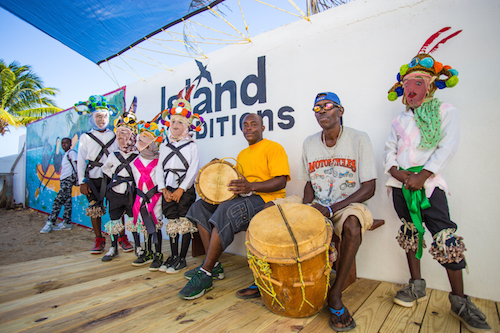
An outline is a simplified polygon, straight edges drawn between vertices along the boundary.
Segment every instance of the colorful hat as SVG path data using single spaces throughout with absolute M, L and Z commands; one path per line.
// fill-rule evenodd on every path
M 163 110 L 161 123 L 170 128 L 170 124 L 169 120 L 172 115 L 178 115 L 186 117 L 188 121 L 189 127 L 188 125 L 189 130 L 194 130 L 197 132 L 201 132 L 201 126 L 204 122 L 202 117 L 198 116 L 200 115 L 192 112 L 192 108 L 190 102 L 189 104 L 190 95 L 194 87 L 194 84 L 187 89 L 184 99 L 182 96 L 183 89 L 179 92 L 178 97 L 173 103 L 172 108 Z
M 159 114 L 153 118 L 154 119 L 149 122 L 141 121 L 138 122 L 137 127 L 138 134 L 142 134 L 140 133 L 146 132 L 152 135 L 157 145 L 160 145 L 166 137 L 165 129 L 161 127 L 158 123 L 161 114 Z
M 116 133 L 117 128 L 120 127 L 124 127 L 128 128 L 137 134 L 138 133 L 137 126 L 137 121 L 135 113 L 137 106 L 137 97 L 134 96 L 134 98 L 130 107 L 128 111 L 123 113 L 121 116 L 114 121 L 114 132 Z
M 388 99 L 391 101 L 395 101 L 396 99 L 404 94 L 403 80 L 406 75 L 413 73 L 423 73 L 431 76 L 431 83 L 428 90 L 428 97 L 432 97 L 437 88 L 441 89 L 454 87 L 458 82 L 458 71 L 449 66 L 436 61 L 430 54 L 438 49 L 439 45 L 443 44 L 460 33 L 462 29 L 441 40 L 427 53 L 426 52 L 427 47 L 442 33 L 450 29 L 450 27 L 445 27 L 434 34 L 425 42 L 415 57 L 411 61 L 410 63 L 402 65 L 399 72 L 396 77 L 398 82 L 388 91 Z M 440 78 L 442 74 L 447 77 L 444 80 Z
M 93 95 L 89 97 L 89 101 L 82 102 L 76 103 L 72 108 L 80 115 L 85 115 L 89 113 L 92 114 L 97 112 L 108 111 L 111 115 L 115 115 L 119 112 L 115 105 L 108 104 L 105 97 L 101 95 Z

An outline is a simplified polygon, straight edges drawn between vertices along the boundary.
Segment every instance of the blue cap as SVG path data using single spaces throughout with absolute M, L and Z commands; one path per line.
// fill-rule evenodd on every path
M 330 100 L 336 104 L 340 106 L 342 106 L 339 98 L 335 93 L 331 92 L 324 92 L 322 93 L 318 93 L 315 100 L 315 104 L 320 101 L 325 100 Z

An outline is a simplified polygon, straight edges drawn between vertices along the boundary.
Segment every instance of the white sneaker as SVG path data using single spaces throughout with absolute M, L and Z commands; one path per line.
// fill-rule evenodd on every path
M 114 247 L 111 247 L 104 257 L 101 260 L 104 262 L 110 261 L 112 260 L 119 255 L 117 251 L 116 252 Z
M 54 231 L 65 230 L 72 230 L 72 225 L 70 223 L 66 223 L 62 222 L 53 228 Z
M 45 225 L 40 232 L 40 233 L 44 234 L 49 233 L 53 230 L 53 226 L 54 226 L 52 222 L 48 221 L 47 221 Z

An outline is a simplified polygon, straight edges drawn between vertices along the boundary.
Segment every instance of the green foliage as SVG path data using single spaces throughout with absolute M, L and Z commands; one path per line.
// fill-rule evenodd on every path
M 0 58 L 0 134 L 3 135 L 7 131 L 9 125 L 16 126 L 22 126 L 62 110 L 56 106 L 54 102 L 50 97 L 55 96 L 58 91 L 56 88 L 44 87 L 42 80 L 31 70 L 31 67 L 26 65 L 22 66 L 18 62 L 13 62 L 7 66 L 4 61 Z

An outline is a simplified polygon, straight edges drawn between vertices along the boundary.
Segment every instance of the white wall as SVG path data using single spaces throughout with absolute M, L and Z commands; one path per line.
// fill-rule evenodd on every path
M 296 179 L 302 143 L 307 136 L 320 130 L 311 110 L 316 92 L 329 90 L 338 93 L 345 108 L 344 121 L 346 125 L 367 132 L 372 140 L 378 171 L 377 192 L 369 204 L 375 218 L 385 219 L 386 225 L 367 233 L 357 256 L 358 276 L 379 280 L 403 283 L 409 278 L 404 251 L 398 247 L 395 237 L 400 224 L 384 185 L 387 177 L 382 170 L 382 153 L 392 119 L 404 109 L 400 101 L 392 102 L 387 101 L 387 92 L 394 83 L 400 66 L 409 62 L 429 36 L 445 26 L 451 26 L 453 31 L 463 29 L 462 33 L 442 46 L 433 54 L 437 60 L 458 70 L 460 82 L 455 88 L 438 91 L 435 96 L 459 107 L 462 135 L 459 151 L 445 172 L 452 195 L 449 200 L 452 219 L 459 225 L 458 234 L 465 238 L 470 274 L 464 276 L 466 292 L 473 296 L 500 301 L 500 265 L 497 257 L 500 211 L 495 190 L 500 186 L 495 170 L 500 160 L 499 150 L 496 146 L 500 136 L 496 127 L 500 124 L 500 111 L 495 98 L 496 82 L 500 71 L 496 61 L 500 53 L 500 5 L 499 1 L 435 0 L 367 1 L 357 0 L 312 17 L 310 22 L 302 20 L 255 37 L 252 44 L 230 46 L 209 55 L 209 59 L 202 61 L 212 75 L 213 85 L 203 80 L 198 88 L 209 87 L 213 94 L 215 84 L 233 80 L 237 83 L 239 97 L 241 81 L 249 74 L 257 74 L 257 57 L 266 56 L 267 103 L 244 106 L 238 96 L 238 108 L 230 109 L 228 96 L 224 95 L 221 112 L 202 115 L 206 120 L 235 115 L 266 109 L 272 110 L 275 116 L 274 131 L 265 133 L 266 137 L 283 145 L 288 155 L 293 179 L 287 186 L 287 193 L 301 195 L 304 183 Z M 200 72 L 193 60 L 170 71 L 161 73 L 127 87 L 127 104 L 137 95 L 139 118 L 148 119 L 161 110 L 161 87 L 166 85 L 167 97 L 176 94 L 189 78 L 193 81 Z M 216 125 L 213 138 L 199 140 L 203 165 L 215 157 L 236 156 L 247 144 L 240 131 L 232 136 L 230 123 L 226 123 L 226 130 L 222 138 Z M 422 273 L 430 288 L 450 290 L 444 269 L 425 252 L 422 261 Z M 291 129 L 283 130 L 278 127 L 277 111 L 283 106 L 292 106 L 295 124 Z M 240 234 L 228 251 L 245 255 L 244 235 Z M 248 95 L 253 95 L 257 87 L 250 85 Z M 431 234 L 426 233 L 426 244 L 432 243 Z M 200 104 L 204 98 L 193 99 L 192 105 Z

